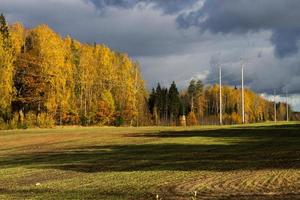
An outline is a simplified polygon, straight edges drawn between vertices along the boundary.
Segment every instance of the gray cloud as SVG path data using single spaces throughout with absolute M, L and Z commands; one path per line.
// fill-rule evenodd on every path
M 113 6 L 125 8 L 132 8 L 138 4 L 139 3 L 154 4 L 154 7 L 160 9 L 165 10 L 163 11 L 170 14 L 178 12 L 195 4 L 198 0 L 85 0 L 85 1 L 93 3 L 98 9 L 102 9 L 108 6 Z
M 282 58 L 283 57 L 291 55 L 297 52 L 298 50 L 298 46 L 297 42 L 300 38 L 300 26 L 299 28 L 289 29 L 277 29 L 273 31 L 273 36 L 272 34 L 271 40 L 275 45 L 276 43 L 276 54 L 277 56 Z
M 48 24 L 51 28 L 65 36 L 69 34 L 79 40 L 91 43 L 95 42 L 104 43 L 115 50 L 127 52 L 131 56 L 137 57 L 144 56 L 168 56 L 168 55 L 185 53 L 194 42 L 202 40 L 200 35 L 192 34 L 183 30 L 177 30 L 175 14 L 167 14 L 162 10 L 175 11 L 190 6 L 197 0 L 191 0 L 185 1 L 175 0 L 182 3 L 173 5 L 170 0 L 159 1 L 141 0 L 104 0 L 100 1 L 82 0 L 48 0 L 42 2 L 38 0 L 27 0 L 26 2 L 22 0 L 3 0 L 1 7 L 10 22 L 20 21 L 28 27 L 32 27 L 44 23 Z M 135 4 L 144 1 L 143 5 Z M 158 9 L 161 4 L 164 9 Z
M 234 32 L 236 33 L 255 32 L 263 30 L 272 30 L 274 33 L 271 40 L 275 46 L 276 54 L 280 57 L 288 56 L 298 51 L 297 41 L 300 39 L 300 21 L 296 19 L 300 19 L 300 1 L 296 0 L 284 0 L 286 1 L 278 0 L 230 0 L 205 0 L 203 7 L 196 11 L 191 12 L 187 14 L 183 14 L 178 17 L 177 21 L 181 27 L 186 28 L 193 26 L 197 26 L 203 31 L 208 30 L 214 33 L 230 33 Z
M 292 93 L 299 94 L 300 66 L 298 47 L 297 43 L 299 33 L 298 20 L 289 20 L 292 18 L 299 19 L 298 7 L 298 1 L 289 1 L 269 0 L 260 1 L 256 0 L 251 1 L 247 0 L 206 0 L 201 8 L 201 0 L 133 0 L 106 0 L 101 1 L 89 0 L 1 0 L 0 12 L 4 12 L 9 22 L 20 21 L 28 27 L 32 27 L 46 22 L 52 28 L 64 36 L 68 34 L 83 42 L 92 42 L 104 43 L 115 50 L 127 52 L 141 63 L 143 75 L 147 82 L 149 88 L 160 82 L 166 85 L 175 80 L 181 88 L 187 85 L 192 77 L 204 79 L 212 83 L 218 83 L 218 74 L 211 59 L 220 53 L 221 55 L 218 61 L 223 67 L 224 84 L 240 85 L 240 58 L 248 58 L 249 61 L 245 67 L 246 85 L 257 92 L 272 94 L 275 87 L 279 93 L 287 89 Z M 178 24 L 186 28 L 178 28 Z M 198 5 L 193 7 L 194 3 Z M 289 11 L 285 11 L 290 7 Z

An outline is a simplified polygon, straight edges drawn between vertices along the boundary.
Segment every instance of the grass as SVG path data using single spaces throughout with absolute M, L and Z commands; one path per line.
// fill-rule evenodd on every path
M 156 195 L 163 199 L 192 199 L 193 194 L 196 190 L 198 199 L 296 199 L 300 197 L 300 124 L 294 123 L 281 123 L 274 125 L 266 123 L 246 126 L 198 127 L 154 127 L 132 128 L 92 127 L 88 128 L 70 127 L 50 129 L 39 129 L 4 131 L 0 131 L 0 199 L 156 199 Z

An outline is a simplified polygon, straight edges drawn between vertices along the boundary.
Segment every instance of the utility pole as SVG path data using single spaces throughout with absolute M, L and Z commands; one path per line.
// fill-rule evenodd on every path
M 244 88 L 244 65 L 243 62 L 241 66 L 242 72 L 242 122 L 244 125 L 245 121 L 245 103 Z
M 288 97 L 288 92 L 286 89 L 286 113 L 287 117 L 286 115 L 286 121 L 289 122 L 289 107 L 288 102 L 289 104 Z
M 277 114 L 276 101 L 276 91 L 274 88 L 274 122 L 277 123 Z
M 220 64 L 219 66 L 219 81 L 220 93 L 219 91 L 220 95 L 220 107 L 219 105 L 220 113 L 220 125 L 224 124 L 223 123 L 222 116 L 222 70 Z

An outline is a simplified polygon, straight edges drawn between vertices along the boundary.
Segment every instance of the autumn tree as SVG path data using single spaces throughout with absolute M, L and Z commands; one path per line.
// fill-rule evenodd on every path
M 0 18 L 0 115 L 6 123 L 7 122 L 8 122 L 10 118 L 11 107 L 11 103 L 14 91 L 13 88 L 13 80 L 14 68 L 13 63 L 15 58 L 14 56 L 14 52 L 12 46 L 11 37 L 9 31 L 9 29 L 4 16 L 1 13 Z
M 25 43 L 22 49 L 23 49 L 17 58 L 16 66 L 15 87 L 17 91 L 16 99 L 14 101 L 15 108 L 17 108 L 20 114 L 20 118 L 25 107 L 36 112 L 37 118 L 37 122 L 41 109 L 45 111 L 51 116 L 57 118 L 60 123 L 62 122 L 62 115 L 68 109 L 71 90 L 70 86 L 72 70 L 70 63 L 68 61 L 64 46 L 63 40 L 46 25 L 41 25 L 29 31 L 25 39 Z
M 220 109 L 219 103 L 219 85 L 205 85 L 199 80 L 192 80 L 188 86 L 179 92 L 174 81 L 169 87 L 164 87 L 159 84 L 148 95 L 142 75 L 139 63 L 131 59 L 127 54 L 112 51 L 109 47 L 101 44 L 88 44 L 82 43 L 68 36 L 63 38 L 52 30 L 46 25 L 42 25 L 29 29 L 24 28 L 20 22 L 8 26 L 3 15 L 0 15 L 0 112 L 1 122 L 12 123 L 41 125 L 45 120 L 49 124 L 113 125 L 129 125 L 134 126 L 154 124 L 163 125 L 177 124 L 180 115 L 187 115 L 188 124 L 193 125 L 201 123 L 213 124 L 217 122 Z M 247 122 L 259 122 L 274 119 L 274 105 L 249 89 L 245 89 L 245 109 Z M 235 124 L 241 122 L 241 89 L 236 87 L 223 86 L 223 103 L 224 123 Z M 277 107 L 278 120 L 285 120 L 287 104 L 278 102 Z M 289 110 L 292 114 L 291 106 Z
M 192 110 L 187 116 L 187 125 L 189 126 L 193 126 L 198 125 L 198 121 L 194 112 Z
M 103 91 L 99 100 L 98 101 L 98 106 L 97 104 L 98 109 L 96 114 L 97 120 L 101 125 L 111 125 L 112 120 L 114 119 L 113 117 L 115 110 L 115 103 L 112 95 L 110 91 L 106 90 L 104 91 Z
M 202 117 L 204 117 L 205 106 L 204 89 L 204 85 L 201 80 L 193 80 L 195 79 L 191 80 L 187 90 L 189 99 L 190 108 L 191 112 L 194 112 L 198 122 Z

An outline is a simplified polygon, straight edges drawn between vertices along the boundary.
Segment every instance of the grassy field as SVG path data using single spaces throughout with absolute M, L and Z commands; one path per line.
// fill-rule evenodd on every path
M 192 192 L 197 191 L 198 199 L 300 199 L 300 124 L 291 123 L 274 125 L 268 124 L 261 124 L 242 127 L 240 126 L 176 128 L 160 127 L 128 128 L 88 128 L 70 127 L 50 129 L 41 129 L 6 131 L 0 131 L 0 199 L 155 199 L 157 194 L 163 199 L 191 199 Z

